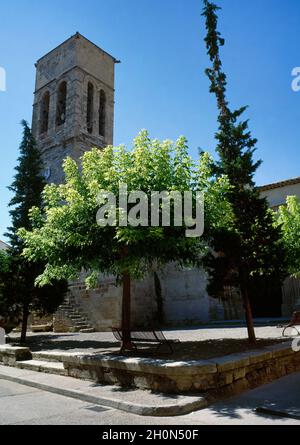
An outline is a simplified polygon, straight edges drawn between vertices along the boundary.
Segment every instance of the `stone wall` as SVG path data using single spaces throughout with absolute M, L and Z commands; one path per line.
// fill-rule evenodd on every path
M 243 353 L 230 355 L 208 360 L 190 361 L 180 361 L 156 359 L 102 356 L 98 355 L 87 356 L 71 356 L 63 358 L 64 366 L 69 376 L 98 382 L 158 391 L 166 393 L 194 393 L 199 392 L 204 393 L 211 397 L 222 395 L 226 396 L 238 393 L 272 381 L 286 375 L 300 370 L 300 352 L 294 352 L 288 342 L 267 347 L 262 350 L 250 351 Z
M 53 331 L 56 332 L 62 333 L 67 332 L 72 332 L 73 330 L 73 324 L 71 320 L 71 319 L 66 316 L 65 311 L 58 309 L 54 315 L 53 316 Z
M 224 306 L 223 302 L 209 296 L 206 289 L 207 285 L 207 275 L 203 270 L 195 268 L 186 268 L 182 269 L 175 264 L 169 264 L 158 274 L 160 279 L 161 287 L 161 292 L 163 304 L 164 320 L 168 326 L 189 325 L 194 325 L 206 323 L 213 321 L 223 320 L 225 316 Z
M 239 294 L 231 291 L 223 302 L 209 296 L 206 291 L 207 277 L 204 271 L 194 268 L 181 269 L 175 264 L 170 264 L 157 273 L 157 279 L 155 280 L 154 272 L 149 273 L 143 280 L 132 281 L 131 288 L 131 318 L 133 327 L 174 326 L 184 326 L 204 324 L 213 321 L 220 321 L 226 319 L 239 319 L 244 317 L 243 308 Z M 113 326 L 120 326 L 121 322 L 122 288 L 116 281 L 116 277 L 100 275 L 98 288 L 94 290 L 86 290 L 84 283 L 84 276 L 82 275 L 79 282 L 73 283 L 70 287 L 71 294 L 93 328 L 97 331 L 108 331 Z M 56 333 L 72 330 L 72 325 L 63 311 L 58 311 L 55 316 L 54 323 Z
M 122 288 L 117 282 L 115 277 L 111 276 L 105 276 L 101 275 L 99 279 L 100 284 L 98 288 L 94 290 L 87 290 L 83 284 L 73 284 L 70 288 L 72 295 L 80 306 L 92 326 L 99 331 L 109 331 L 112 326 L 120 326 L 121 321 Z M 157 307 L 153 297 L 154 287 L 152 277 L 150 276 L 141 281 L 134 281 L 131 285 L 131 299 L 132 305 L 131 310 L 133 327 L 144 326 L 150 325 L 156 317 Z
M 116 60 L 111 56 L 78 33 L 41 58 L 36 65 L 36 80 L 33 109 L 32 130 L 45 165 L 45 176 L 48 182 L 61 183 L 64 179 L 62 164 L 64 159 L 69 156 L 79 162 L 80 158 L 84 152 L 89 150 L 93 147 L 102 148 L 113 143 L 114 111 L 114 72 Z M 64 120 L 60 123 L 57 118 L 60 100 L 60 87 L 64 82 L 66 86 L 66 94 L 63 101 L 65 105 Z M 105 96 L 105 129 L 104 134 L 100 134 L 99 114 L 101 91 Z M 89 126 L 87 117 L 88 103 L 88 84 L 93 85 L 93 98 Z M 44 98 L 48 95 L 49 99 L 49 105 L 45 106 Z

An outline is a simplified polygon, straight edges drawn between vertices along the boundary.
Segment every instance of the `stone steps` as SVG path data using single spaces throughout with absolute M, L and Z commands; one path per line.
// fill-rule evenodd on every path
M 59 311 L 63 313 L 65 318 L 70 319 L 72 326 L 69 331 L 75 332 L 90 333 L 95 332 L 95 330 L 91 325 L 88 320 L 88 315 L 82 311 L 81 307 L 72 296 L 69 295 L 63 303 L 59 306 Z
M 64 353 L 53 351 L 38 351 L 36 352 L 32 352 L 32 360 L 43 361 L 58 363 L 56 362 L 62 362 Z
M 64 368 L 64 367 L 63 363 L 59 362 L 53 362 L 31 359 L 33 360 L 20 361 L 16 362 L 16 367 L 21 369 L 25 369 L 34 371 L 47 373 L 61 375 L 67 375 L 67 371 Z
M 87 325 L 83 325 L 81 326 L 74 326 L 75 332 L 82 332 L 82 330 L 89 329 L 91 328 Z

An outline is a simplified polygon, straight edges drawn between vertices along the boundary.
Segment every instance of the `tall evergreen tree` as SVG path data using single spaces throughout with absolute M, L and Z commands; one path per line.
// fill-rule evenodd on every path
M 36 207 L 41 208 L 42 204 L 42 192 L 46 184 L 42 174 L 42 162 L 39 150 L 37 148 L 31 130 L 24 119 L 21 123 L 23 127 L 23 138 L 20 147 L 20 155 L 18 159 L 18 164 L 15 168 L 16 174 L 13 183 L 8 188 L 14 195 L 9 204 L 11 208 L 10 213 L 12 220 L 12 226 L 8 228 L 6 235 L 10 240 L 10 244 L 14 251 L 20 253 L 23 249 L 23 241 L 18 237 L 17 232 L 21 228 L 31 229 L 31 221 L 29 217 L 29 212 L 32 207 Z
M 215 251 L 223 253 L 217 256 L 211 256 L 209 261 L 212 271 L 212 280 L 210 288 L 216 294 L 221 291 L 220 286 L 226 284 L 239 286 L 244 304 L 248 331 L 249 341 L 254 343 L 256 339 L 253 324 L 251 306 L 250 302 L 255 298 L 255 286 L 262 277 L 271 281 L 275 278 L 279 283 L 286 274 L 286 267 L 280 229 L 275 227 L 272 213 L 268 208 L 267 200 L 261 198 L 258 189 L 255 185 L 253 177 L 262 161 L 254 161 L 253 156 L 256 149 L 257 140 L 251 136 L 248 126 L 248 121 L 240 119 L 247 107 L 243 107 L 233 111 L 230 109 L 226 94 L 227 80 L 226 75 L 223 71 L 220 55 L 220 49 L 225 43 L 217 28 L 218 22 L 217 12 L 220 8 L 209 0 L 204 0 L 203 16 L 205 17 L 207 33 L 205 39 L 207 50 L 212 66 L 205 71 L 210 81 L 210 92 L 216 96 L 219 113 L 218 118 L 219 127 L 216 136 L 219 159 L 214 166 L 216 175 L 227 174 L 232 188 L 228 193 L 228 198 L 232 206 L 235 219 L 234 228 L 221 231 L 215 234 L 213 243 Z
M 0 269 L 0 282 L 1 286 L 0 305 L 3 315 L 9 316 L 18 316 L 22 321 L 21 341 L 25 342 L 29 313 L 34 310 L 41 315 L 52 313 L 62 301 L 67 288 L 66 281 L 55 281 L 53 285 L 42 289 L 35 286 L 35 279 L 45 267 L 45 262 L 31 262 L 22 256 L 24 245 L 18 234 L 19 229 L 24 228 L 30 231 L 32 227 L 32 222 L 29 215 L 31 207 L 42 209 L 42 194 L 45 184 L 42 174 L 42 160 L 31 131 L 26 121 L 22 121 L 23 131 L 23 137 L 20 147 L 20 154 L 13 183 L 9 188 L 14 194 L 9 204 L 12 221 L 12 226 L 8 228 L 6 235 L 10 240 L 11 247 L 7 253 L 6 266 Z

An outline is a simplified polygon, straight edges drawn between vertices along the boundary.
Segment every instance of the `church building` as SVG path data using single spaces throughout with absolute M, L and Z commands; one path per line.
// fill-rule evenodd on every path
M 59 184 L 64 180 L 62 165 L 64 159 L 69 156 L 78 162 L 85 151 L 95 147 L 100 149 L 113 144 L 115 89 L 115 65 L 120 62 L 80 34 L 77 33 L 38 60 L 36 64 L 36 80 L 34 96 L 32 130 L 43 158 L 45 169 L 44 174 L 47 182 Z M 207 276 L 203 270 L 191 269 L 178 270 L 176 264 L 170 264 L 162 270 L 150 272 L 144 280 L 132 282 L 132 319 L 134 325 L 148 325 L 157 320 L 166 325 L 186 325 L 245 318 L 240 296 L 229 288 L 225 301 L 219 301 L 210 297 L 206 290 Z M 54 317 L 54 330 L 59 332 L 68 331 L 90 332 L 94 330 L 107 330 L 120 324 L 122 289 L 116 282 L 116 277 L 102 276 L 98 289 L 86 291 L 83 279 L 70 284 L 70 292 L 65 302 L 58 310 Z M 283 204 L 287 195 L 291 192 L 300 196 L 300 179 L 289 181 L 260 188 L 262 196 L 266 196 L 272 208 Z M 276 308 L 270 309 L 270 316 L 290 315 L 300 294 L 300 285 L 293 283 L 288 295 L 279 295 L 276 301 Z M 257 316 L 269 314 L 262 312 L 262 308 L 257 308 Z

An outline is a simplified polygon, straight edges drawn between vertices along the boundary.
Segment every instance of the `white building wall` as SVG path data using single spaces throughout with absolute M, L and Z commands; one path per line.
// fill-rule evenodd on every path
M 297 196 L 300 200 L 300 181 L 296 184 L 292 184 L 281 187 L 269 189 L 261 192 L 261 196 L 267 198 L 269 204 L 271 208 L 277 207 L 286 203 L 286 200 L 287 196 Z

